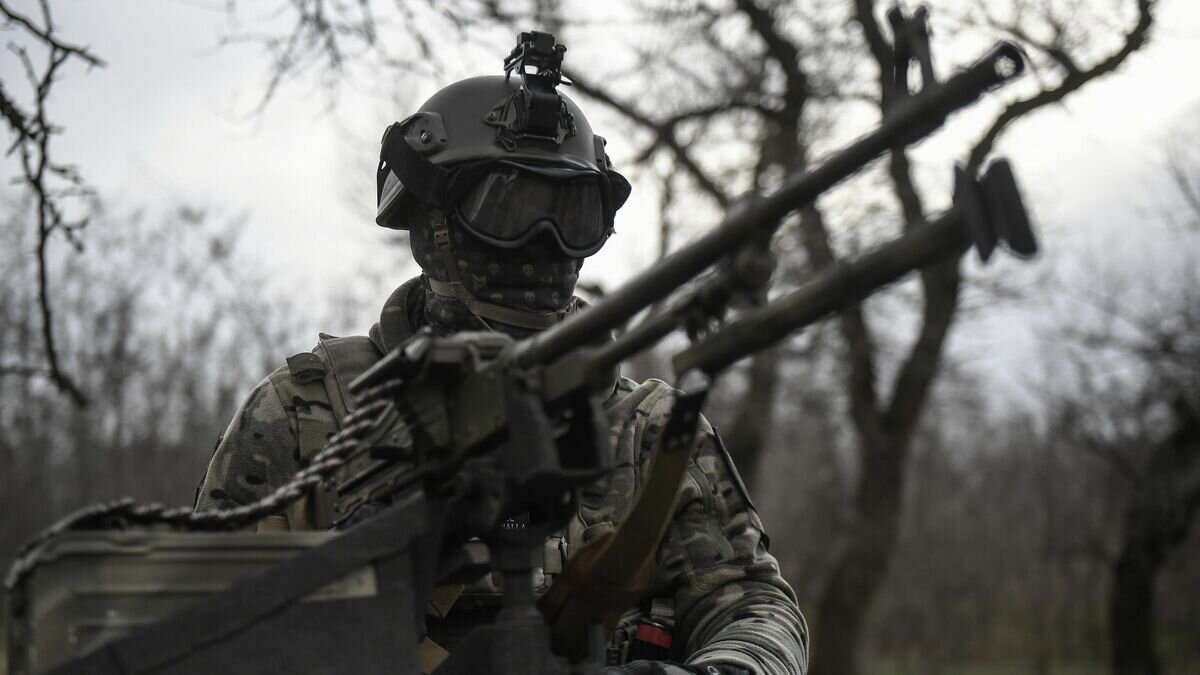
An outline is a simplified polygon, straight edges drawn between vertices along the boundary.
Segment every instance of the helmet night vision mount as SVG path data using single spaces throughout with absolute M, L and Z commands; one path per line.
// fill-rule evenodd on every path
M 514 141 L 508 135 L 550 140 L 560 144 L 564 136 L 573 136 L 576 132 L 573 117 L 556 88 L 560 84 L 571 85 L 570 81 L 563 78 L 560 66 L 567 46 L 557 43 L 551 34 L 534 31 L 520 33 L 517 45 L 504 61 L 505 78 L 510 78 L 515 70 L 520 76 L 522 85 L 509 99 L 488 113 L 487 122 L 498 127 L 498 140 L 506 145 Z

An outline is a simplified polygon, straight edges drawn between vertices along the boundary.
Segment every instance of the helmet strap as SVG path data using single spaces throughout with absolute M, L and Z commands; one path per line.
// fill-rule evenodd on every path
M 451 244 L 451 237 L 444 212 L 440 210 L 431 210 L 431 218 L 434 242 L 446 270 L 448 281 L 433 279 L 427 273 L 423 277 L 426 287 L 437 296 L 457 300 L 467 308 L 469 312 L 486 323 L 490 320 L 529 330 L 544 330 L 558 323 L 576 308 L 577 304 L 573 298 L 562 310 L 543 312 L 516 309 L 485 301 L 473 295 L 461 280 Z

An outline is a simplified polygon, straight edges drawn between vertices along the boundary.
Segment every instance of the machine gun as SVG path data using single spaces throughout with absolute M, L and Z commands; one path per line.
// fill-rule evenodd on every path
M 1022 257 L 1037 248 L 1010 166 L 996 160 L 978 177 L 956 169 L 954 207 L 931 222 L 850 262 L 836 264 L 789 294 L 725 319 L 737 299 L 761 299 L 774 267 L 769 241 L 784 219 L 891 149 L 906 147 L 933 133 L 949 115 L 1022 72 L 1024 59 L 1016 48 L 1004 42 L 942 84 L 927 78 L 923 89 L 892 104 L 879 127 L 806 172 L 788 177 L 774 194 L 743 200 L 715 227 L 588 309 L 544 332 L 519 342 L 497 333 L 419 334 L 380 360 L 350 386 L 360 404 L 326 446 L 287 484 L 259 502 L 224 511 L 200 512 L 123 502 L 90 508 L 61 522 L 27 549 L 8 579 L 13 593 L 10 657 L 12 673 L 176 673 L 276 671 L 418 672 L 418 628 L 434 585 L 496 572 L 504 578 L 504 606 L 495 624 L 476 629 L 436 671 L 440 673 L 585 673 L 599 668 L 606 623 L 641 593 L 694 443 L 708 382 L 741 358 L 759 351 L 923 266 L 957 257 L 973 245 L 985 261 L 1000 242 Z M 669 422 L 658 438 L 652 469 L 624 527 L 576 552 L 553 587 L 536 599 L 530 581 L 544 538 L 574 514 L 576 492 L 609 470 L 609 422 L 600 402 L 615 366 L 683 328 L 691 344 L 673 356 L 678 390 Z M 207 568 L 187 567 L 193 587 L 166 586 L 178 596 L 203 585 L 204 575 L 257 556 L 231 588 L 188 603 L 163 603 L 149 626 L 132 619 L 98 633 L 64 621 L 64 594 L 54 584 L 72 574 L 68 563 L 81 551 L 108 553 L 117 544 L 149 552 L 141 558 L 88 566 L 85 577 L 134 580 L 147 559 L 196 561 L 182 552 L 204 551 Z M 251 534 L 233 532 L 308 497 L 337 529 L 326 533 Z M 456 544 L 473 535 L 490 545 L 491 557 L 477 559 Z M 906 45 L 896 68 L 907 73 L 909 59 L 928 60 L 928 45 Z M 614 339 L 597 341 L 654 305 L 658 309 Z M 896 34 L 923 41 L 924 30 L 896 30 Z

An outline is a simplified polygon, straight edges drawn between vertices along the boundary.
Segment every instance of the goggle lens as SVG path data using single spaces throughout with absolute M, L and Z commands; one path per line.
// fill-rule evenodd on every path
M 581 258 L 598 251 L 612 231 L 609 210 L 599 175 L 590 173 L 567 177 L 545 175 L 516 167 L 498 167 L 491 170 L 475 183 L 458 202 L 457 211 L 460 218 L 470 231 L 489 243 L 504 248 L 514 248 L 522 245 L 542 231 L 552 230 L 564 252 Z

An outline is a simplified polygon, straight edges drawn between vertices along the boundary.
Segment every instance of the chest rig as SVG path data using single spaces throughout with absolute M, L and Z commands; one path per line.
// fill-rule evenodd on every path
M 287 358 L 287 368 L 278 370 L 269 378 L 285 408 L 294 413 L 298 458 L 302 464 L 315 455 L 340 428 L 340 421 L 356 407 L 348 385 L 385 355 L 378 337 L 355 336 L 337 337 L 321 334 L 316 349 Z M 624 515 L 618 492 L 631 499 L 640 482 L 635 453 L 646 444 L 643 436 L 646 425 L 636 421 L 648 418 L 670 390 L 665 385 L 636 387 L 627 380 L 616 385 L 606 407 L 611 407 L 616 418 L 634 420 L 615 429 L 615 445 L 629 448 L 632 457 L 599 485 L 585 490 L 580 502 L 580 513 L 562 530 L 544 539 L 540 569 L 534 573 L 535 592 L 540 595 L 552 585 L 572 552 L 600 536 L 610 534 Z M 499 611 L 502 597 L 499 577 L 489 574 L 470 582 L 435 587 L 425 610 L 426 637 L 420 648 L 423 672 L 431 672 L 472 628 L 490 622 Z M 616 626 L 608 650 L 608 661 L 615 664 L 634 658 L 666 658 L 674 623 L 673 601 L 666 598 L 649 599 L 629 611 Z M 332 525 L 328 497 L 317 492 L 291 508 L 287 514 L 274 515 L 260 523 L 259 531 L 326 529 Z M 491 553 L 483 541 L 468 541 L 462 545 L 465 556 L 485 567 Z M 522 528 L 520 515 L 510 518 L 505 527 Z
M 322 334 L 314 351 L 295 354 L 287 359 L 287 366 L 270 377 L 274 389 L 287 410 L 294 413 L 298 458 L 302 464 L 318 453 L 340 428 L 340 421 L 355 409 L 355 401 L 347 386 L 382 357 L 384 353 L 371 338 L 364 336 L 336 337 Z M 502 597 L 498 579 L 486 575 L 470 583 L 436 587 L 426 608 L 427 625 L 433 641 L 422 646 L 423 662 L 432 654 L 435 661 L 445 657 L 437 644 L 451 647 L 471 628 L 487 620 L 498 611 Z M 321 530 L 332 526 L 326 496 L 318 492 L 297 504 L 287 513 L 269 517 L 260 523 L 258 531 Z M 557 533 L 545 539 L 541 568 L 534 578 L 540 592 L 544 591 L 562 571 L 569 549 L 567 537 Z M 491 552 L 481 540 L 464 542 L 465 555 L 484 566 Z M 506 526 L 516 529 L 523 526 L 519 517 L 508 520 Z

